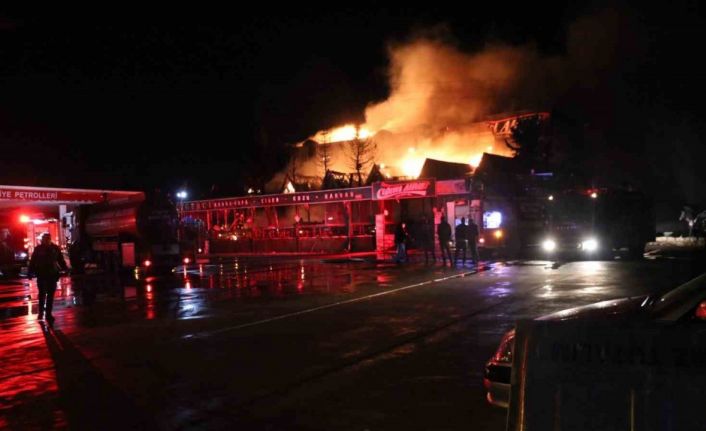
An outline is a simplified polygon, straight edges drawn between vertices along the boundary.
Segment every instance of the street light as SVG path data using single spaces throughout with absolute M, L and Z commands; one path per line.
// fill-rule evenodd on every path
M 176 197 L 181 200 L 183 200 L 187 198 L 188 197 L 188 193 L 184 190 L 181 190 L 176 193 Z

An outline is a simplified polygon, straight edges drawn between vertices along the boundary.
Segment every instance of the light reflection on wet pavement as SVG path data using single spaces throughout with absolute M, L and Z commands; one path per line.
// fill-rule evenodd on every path
M 429 336 L 427 343 L 449 343 L 453 333 L 462 341 L 437 356 L 458 355 L 446 367 L 461 368 L 453 383 L 459 399 L 439 411 L 470 427 L 476 414 L 477 423 L 502 423 L 502 414 L 487 408 L 475 392 L 470 398 L 479 405 L 461 412 L 452 409 L 456 402 L 468 403 L 467 368 L 476 376 L 500 335 L 517 317 L 532 317 L 576 305 L 669 287 L 687 275 L 641 264 L 610 262 L 576 262 L 553 271 L 548 265 L 494 265 L 475 275 L 470 267 L 455 269 L 417 265 L 401 266 L 371 262 L 325 263 L 317 260 L 240 259 L 178 268 L 171 276 L 145 278 L 94 276 L 63 277 L 55 296 L 55 324 L 53 329 L 36 322 L 36 284 L 34 280 L 0 280 L 0 359 L 0 427 L 41 428 L 89 427 L 109 423 L 121 428 L 188 428 L 189 421 L 218 413 L 213 426 L 219 428 L 235 423 L 261 426 L 271 407 L 278 412 L 277 426 L 289 428 L 286 412 L 300 401 L 281 402 L 280 411 L 271 406 L 237 419 L 223 414 L 245 402 L 290 387 L 348 364 L 366 363 L 373 369 L 404 359 L 404 366 L 389 370 L 391 376 L 412 365 L 424 368 L 428 353 L 407 341 Z M 380 399 L 380 406 L 372 409 L 366 390 L 379 391 L 378 377 L 357 384 L 351 402 L 374 418 L 376 409 L 395 409 L 394 404 Z M 463 336 L 451 330 L 436 330 L 454 321 L 474 323 L 470 334 Z M 400 377 L 413 386 L 450 379 L 440 376 Z M 364 413 L 350 411 L 349 425 L 368 423 Z M 315 401 L 332 409 L 343 408 L 332 398 Z M 197 342 L 184 341 L 186 334 L 211 334 Z M 315 413 L 310 413 L 305 428 L 319 423 Z M 229 348 L 246 342 L 252 349 Z M 472 359 L 461 350 L 475 350 Z M 393 295 L 375 296 L 388 290 Z M 465 271 L 466 277 L 452 278 Z
M 312 295 L 337 296 L 351 294 L 360 286 L 373 285 L 377 288 L 387 288 L 396 277 L 388 272 L 394 266 L 356 263 L 348 264 L 322 264 L 317 261 L 274 262 L 269 263 L 239 260 L 223 263 L 193 265 L 179 268 L 170 276 L 138 278 L 131 275 L 120 277 L 99 275 L 64 277 L 59 281 L 54 302 L 55 330 L 37 321 L 37 279 L 0 280 L 0 326 L 3 335 L 0 344 L 2 363 L 0 370 L 0 412 L 13 411 L 11 416 L 0 415 L 0 429 L 14 424 L 7 417 L 20 418 L 21 428 L 29 424 L 37 427 L 61 429 L 67 425 L 66 415 L 60 407 L 55 361 L 48 346 L 48 340 L 57 340 L 56 334 L 72 334 L 88 328 L 116 325 L 137 320 L 168 319 L 182 320 L 208 317 L 209 310 L 218 306 L 218 302 L 235 300 L 256 305 L 270 300 Z M 66 349 L 60 342 L 52 341 L 59 351 Z M 365 270 L 352 272 L 353 268 Z
M 239 260 L 217 264 L 200 264 L 177 268 L 173 275 L 158 277 L 136 277 L 84 276 L 62 277 L 55 295 L 55 315 L 63 315 L 62 309 L 90 306 L 97 302 L 101 305 L 119 302 L 133 319 L 142 316 L 147 320 L 162 317 L 186 319 L 198 317 L 208 311 L 210 301 L 239 299 L 244 301 L 255 300 L 266 300 L 304 295 L 337 295 L 353 293 L 357 286 L 374 284 L 380 288 L 389 287 L 394 277 L 388 272 L 392 265 L 382 265 L 354 263 L 346 265 L 323 264 L 316 261 L 303 261 L 280 263 L 263 263 Z M 36 314 L 37 296 L 36 280 L 21 279 L 0 282 L 0 318 Z M 352 267 L 360 271 L 351 271 Z

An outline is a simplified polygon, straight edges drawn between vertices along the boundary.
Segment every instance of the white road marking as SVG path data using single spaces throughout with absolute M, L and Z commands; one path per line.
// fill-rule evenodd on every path
M 183 339 L 203 338 L 226 332 L 234 331 L 245 328 L 264 324 L 310 313 L 325 309 L 331 308 L 383 296 L 418 287 L 426 285 L 464 277 L 478 272 L 478 270 L 474 270 L 469 272 L 465 272 L 409 285 L 386 291 L 332 303 L 299 311 L 285 314 L 269 318 L 224 328 L 192 334 L 183 335 Z

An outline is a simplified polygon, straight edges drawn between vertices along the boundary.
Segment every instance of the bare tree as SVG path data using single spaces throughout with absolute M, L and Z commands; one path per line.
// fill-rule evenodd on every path
M 329 133 L 325 132 L 323 142 L 319 143 L 316 148 L 317 150 L 317 164 L 323 168 L 323 173 L 322 177 L 325 177 L 328 171 L 331 169 L 332 161 L 331 145 L 328 141 L 328 134 Z
M 362 172 L 367 170 L 374 162 L 375 155 L 377 148 L 376 144 L 371 138 L 360 138 L 357 132 L 355 138 L 347 143 L 347 152 L 350 167 L 355 171 L 357 178 L 358 186 L 362 186 L 363 182 L 362 176 Z
M 301 165 L 302 160 L 301 148 L 295 145 L 291 147 L 290 159 L 286 169 L 285 186 L 288 178 L 293 184 L 297 184 L 299 177 L 299 169 Z

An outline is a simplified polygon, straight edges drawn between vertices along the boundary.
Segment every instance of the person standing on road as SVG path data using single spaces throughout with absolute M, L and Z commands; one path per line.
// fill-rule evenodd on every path
M 406 223 L 400 222 L 397 226 L 394 237 L 397 252 L 394 260 L 398 263 L 405 261 L 407 261 L 406 246 L 408 233 L 406 227 Z
M 422 246 L 424 250 L 425 262 L 428 266 L 429 260 L 429 255 L 430 253 L 434 265 L 436 261 L 434 246 L 434 229 L 433 222 L 425 216 L 422 219 L 421 234 L 421 238 Z
M 38 307 L 38 319 L 41 320 L 45 318 L 51 324 L 54 320 L 52 313 L 54 295 L 60 275 L 60 271 L 67 271 L 67 266 L 59 247 L 51 242 L 51 235 L 47 233 L 42 236 L 41 244 L 34 249 L 29 265 L 29 272 L 31 276 L 36 276 L 39 294 Z
M 479 236 L 479 230 L 478 226 L 472 218 L 469 218 L 469 224 L 467 230 L 468 243 L 470 248 L 471 254 L 473 261 L 476 266 L 479 264 L 479 257 L 477 244 Z
M 468 227 L 465 223 L 465 219 L 466 218 L 462 217 L 459 225 L 455 229 L 455 234 L 456 248 L 453 262 L 454 266 L 459 257 L 460 252 L 463 251 L 463 256 L 462 265 L 465 265 L 467 251 L 468 241 Z
M 453 262 L 450 249 L 451 235 L 451 228 L 445 217 L 441 219 L 440 223 L 437 228 L 437 234 L 439 241 L 441 250 L 442 260 L 442 265 L 446 267 L 446 262 L 447 256 L 451 266 Z

